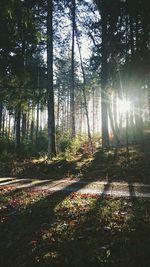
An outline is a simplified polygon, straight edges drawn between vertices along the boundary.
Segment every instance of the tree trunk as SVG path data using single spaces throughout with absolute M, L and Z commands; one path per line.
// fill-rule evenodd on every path
M 48 155 L 51 157 L 56 155 L 56 151 L 55 132 L 55 126 L 54 107 L 54 99 L 53 80 L 53 0 L 47 0 L 47 84 L 48 104 Z
M 71 122 L 70 120 L 71 124 L 71 134 L 72 138 L 75 137 L 75 114 L 74 97 L 75 86 L 74 77 L 74 54 L 75 38 L 75 3 L 76 5 L 75 0 L 72 0 L 72 43 L 71 60 L 71 80 L 70 97 L 70 116 Z
M 20 125 L 21 115 L 21 111 L 20 104 L 18 104 L 16 108 L 16 127 L 15 131 L 16 129 L 15 141 L 16 149 L 18 150 L 20 147 Z
M 37 78 L 37 82 L 38 96 L 37 105 L 36 120 L 36 146 L 38 142 L 38 138 L 39 126 L 39 115 L 40 105 L 39 100 L 41 95 L 40 84 L 40 75 L 39 70 L 39 66 L 38 64 Z
M 60 87 L 58 84 L 58 89 L 57 102 L 57 126 L 59 129 L 59 124 L 60 110 Z
M 30 138 L 32 146 L 33 146 L 34 142 L 34 112 L 35 110 L 33 104 L 32 107 L 32 115 L 31 120 L 30 133 Z
M 140 86 L 138 89 L 137 87 L 137 92 L 136 113 L 135 119 L 136 121 L 136 137 L 142 151 L 143 150 L 144 150 L 143 132 L 143 107 L 142 90 Z
M 110 107 L 110 103 L 108 106 L 108 113 L 110 121 L 110 123 L 113 134 L 114 137 L 116 142 L 115 142 L 117 145 L 120 144 L 120 141 L 116 131 L 114 122 L 112 114 L 112 111 Z
M 101 109 L 102 127 L 102 148 L 109 147 L 108 127 L 108 101 L 107 82 L 107 12 L 105 6 L 104 1 L 102 1 L 101 6 L 101 14 L 102 32 L 102 45 L 101 49 L 102 53 L 102 57 L 101 76 Z
M 26 135 L 27 122 L 27 118 L 26 113 L 23 113 L 22 116 L 22 142 L 24 142 Z
M 38 141 L 39 124 L 39 109 L 40 111 L 39 103 L 39 99 L 38 102 L 37 106 L 36 119 L 36 145 Z
M 80 46 L 77 33 L 77 27 L 76 30 L 76 35 L 78 48 L 80 57 L 81 69 L 83 77 L 83 85 L 82 89 L 83 93 L 84 104 L 85 112 L 87 123 L 88 137 L 91 148 L 91 152 L 93 153 L 93 147 L 91 135 L 90 125 L 89 114 L 87 103 L 86 92 L 86 87 L 85 89 L 86 84 L 86 80 L 84 68 L 82 58 Z
M 3 113 L 3 105 L 1 101 L 0 103 L 0 132 L 1 134 L 2 126 L 2 119 L 3 115 L 2 117 Z
M 93 114 L 92 118 L 93 130 L 93 136 L 94 138 L 95 130 L 95 90 L 93 87 L 92 92 L 93 92 L 92 97 L 92 108 Z
M 28 104 L 27 118 L 26 127 L 26 139 L 27 143 L 29 139 L 29 131 L 30 117 L 30 108 Z
M 148 93 L 147 91 L 148 95 L 148 107 L 149 117 L 149 121 L 148 126 L 150 129 L 150 85 L 148 85 Z

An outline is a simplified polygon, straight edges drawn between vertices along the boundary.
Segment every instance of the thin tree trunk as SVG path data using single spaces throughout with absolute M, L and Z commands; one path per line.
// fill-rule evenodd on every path
M 115 139 L 117 144 L 120 144 L 120 141 L 118 136 L 116 132 L 115 125 L 114 127 L 114 122 L 112 114 L 112 111 L 110 107 L 110 103 L 108 106 L 108 113 L 110 121 L 111 128 Z
M 104 1 L 102 1 L 101 6 L 101 14 L 102 32 L 102 45 L 101 49 L 102 53 L 102 57 L 101 76 L 101 109 L 102 127 L 102 148 L 109 147 L 108 125 L 108 106 L 107 79 L 107 13 Z
M 8 135 L 9 141 L 11 137 L 10 134 L 10 114 L 8 112 Z
M 7 136 L 8 134 L 8 111 L 6 109 L 5 122 L 5 130 Z
M 115 131 L 119 137 L 119 130 L 118 123 L 117 118 L 118 120 L 117 106 L 117 96 L 116 92 L 114 92 L 113 101 L 113 111 L 114 125 Z
M 3 110 L 3 105 L 1 101 L 0 103 L 0 134 L 1 132 L 2 128 L 2 124 Z
M 27 118 L 26 113 L 23 113 L 22 116 L 22 142 L 24 142 L 26 136 L 27 122 Z
M 38 143 L 38 139 L 39 125 L 39 113 L 40 105 L 39 101 L 41 93 L 40 90 L 40 79 L 39 68 L 39 64 L 38 67 L 38 71 L 37 75 L 38 75 L 37 79 L 37 83 L 38 95 L 37 105 L 36 120 L 36 145 Z
M 70 93 L 68 89 L 67 96 L 67 131 L 68 131 L 70 127 L 69 122 L 70 122 L 69 119 L 70 110 L 68 109 L 70 108 L 69 104 L 70 98 Z
M 86 117 L 87 122 L 88 138 L 90 143 L 91 149 L 92 154 L 93 152 L 93 147 L 91 135 L 90 126 L 89 115 L 87 103 L 86 92 L 86 87 L 85 89 L 86 84 L 86 80 L 84 68 L 82 58 L 81 51 L 78 38 L 77 31 L 77 27 L 76 29 L 76 35 L 78 48 L 80 57 L 80 61 L 81 67 L 83 78 L 83 84 L 82 89 L 83 93 L 84 105 Z
M 40 110 L 39 104 L 39 100 L 37 106 L 36 119 L 36 145 L 38 143 L 38 139 L 39 127 L 39 108 Z
M 149 119 L 148 126 L 150 129 L 150 80 L 148 83 L 148 91 L 147 92 L 148 96 L 147 100 L 148 98 L 148 111 L 149 117 L 148 115 Z
M 48 104 L 48 155 L 51 157 L 56 155 L 56 150 L 55 131 L 55 125 L 54 106 L 54 98 L 53 79 L 53 0 L 47 0 L 47 84 Z
M 18 150 L 20 147 L 20 127 L 21 113 L 21 108 L 19 103 L 16 108 L 16 130 L 15 141 L 16 149 Z
M 92 98 L 93 102 L 93 136 L 94 138 L 95 130 L 95 92 L 94 87 L 92 91 L 93 91 L 93 100 Z
M 6 110 L 4 110 L 2 117 L 2 136 L 4 136 L 5 132 L 5 122 L 6 114 Z
M 71 134 L 72 138 L 74 138 L 76 133 L 75 132 L 75 107 L 74 102 L 75 86 L 74 73 L 75 75 L 74 64 L 75 63 L 74 60 L 75 38 L 75 9 L 76 5 L 75 0 L 72 0 L 72 31 L 72 40 L 71 63 L 71 80 L 70 97 L 70 110 L 71 128 Z
M 26 129 L 26 140 L 28 143 L 29 135 L 29 131 L 30 117 L 30 107 L 28 106 L 27 116 Z
M 58 89 L 57 102 L 57 127 L 59 127 L 59 123 L 60 111 L 60 88 L 58 84 Z
M 31 121 L 30 134 L 31 143 L 33 146 L 34 142 L 34 109 L 35 111 L 33 104 L 32 106 L 32 114 Z

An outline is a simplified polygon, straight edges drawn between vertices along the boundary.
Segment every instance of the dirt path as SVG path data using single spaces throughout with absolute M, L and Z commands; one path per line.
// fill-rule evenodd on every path
M 38 190 L 59 191 L 72 192 L 76 192 L 82 194 L 89 194 L 108 195 L 118 197 L 137 197 L 150 198 L 150 185 L 139 183 L 130 183 L 118 182 L 100 181 L 102 182 L 96 181 L 94 182 L 90 180 L 67 179 L 55 180 L 47 180 L 27 179 L 7 178 L 0 178 L 0 187 L 14 187 L 14 189 L 37 188 Z

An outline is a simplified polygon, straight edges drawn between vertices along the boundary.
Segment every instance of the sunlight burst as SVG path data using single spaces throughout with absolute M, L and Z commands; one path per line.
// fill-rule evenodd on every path
M 130 106 L 131 108 L 130 103 L 127 99 L 123 98 L 124 99 L 119 99 L 118 102 L 118 108 L 121 114 L 122 113 L 124 115 L 128 112 L 130 111 Z

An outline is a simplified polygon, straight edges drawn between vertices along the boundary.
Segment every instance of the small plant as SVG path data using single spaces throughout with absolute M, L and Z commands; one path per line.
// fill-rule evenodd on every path
M 65 152 L 68 147 L 69 147 L 70 143 L 71 137 L 69 132 L 65 132 L 65 134 L 63 131 L 59 130 L 57 130 L 57 136 L 56 134 L 57 142 L 57 148 L 58 152 Z

